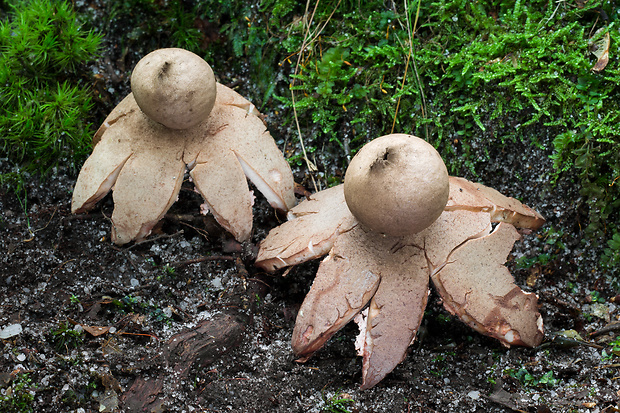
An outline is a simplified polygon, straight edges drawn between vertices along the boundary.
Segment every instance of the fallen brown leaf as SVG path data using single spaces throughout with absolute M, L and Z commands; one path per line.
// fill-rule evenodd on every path
M 84 331 L 85 331 L 92 335 L 92 336 L 96 337 L 100 336 L 109 332 L 110 327 L 108 326 L 102 327 L 104 326 L 91 326 L 80 324 Z
M 592 70 L 596 72 L 600 72 L 607 66 L 609 59 L 610 35 L 608 31 L 603 34 L 603 35 L 600 39 L 595 42 L 591 44 L 591 51 L 598 59 Z M 603 28 L 598 29 L 592 37 L 595 38 L 599 36 L 601 32 L 607 30 L 604 26 Z

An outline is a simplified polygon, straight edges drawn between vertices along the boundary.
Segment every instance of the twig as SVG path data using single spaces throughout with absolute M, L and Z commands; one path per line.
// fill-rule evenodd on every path
M 176 237 L 183 234 L 184 232 L 183 230 L 179 230 L 173 234 L 163 234 L 137 242 L 130 246 L 125 249 L 125 250 L 129 250 L 137 246 L 152 242 L 161 239 L 171 238 Z
M 28 226 L 28 230 L 30 234 L 30 238 L 22 240 L 22 242 L 28 242 L 32 241 L 35 237 L 36 233 L 45 229 L 48 227 L 56 213 L 58 209 L 58 207 L 56 207 L 53 212 L 50 218 L 44 227 L 34 230 L 33 231 L 29 225 Z
M 197 263 L 208 261 L 213 261 L 222 260 L 231 261 L 236 259 L 232 256 L 222 255 L 214 255 L 212 256 L 205 256 L 198 258 L 175 262 L 169 263 L 168 265 L 176 268 Z
M 180 224 L 188 227 L 195 230 L 198 234 L 202 235 L 207 241 L 209 240 L 208 233 L 206 230 L 196 227 L 188 223 L 183 221 L 179 221 Z
M 317 186 L 314 177 L 314 172 L 318 170 L 316 166 L 308 158 L 300 128 L 296 107 L 295 95 L 294 92 L 295 78 L 294 76 L 290 84 L 291 96 L 291 100 L 293 108 L 295 122 L 299 138 L 304 159 L 309 170 L 315 191 L 318 192 Z M 300 62 L 307 43 L 308 37 L 313 19 L 320 0 L 318 0 L 310 18 L 298 56 L 295 68 L 294 75 L 297 75 Z M 305 16 L 307 15 L 309 7 L 310 0 L 307 0 Z
M 590 334 L 590 337 L 594 337 L 611 332 L 620 331 L 620 322 L 613 322 L 609 324 L 608 324 L 600 329 L 595 331 Z
M 539 24 L 539 28 L 538 28 L 537 32 L 540 32 L 555 16 L 561 4 L 566 2 L 563 0 L 559 0 L 561 1 L 557 1 L 557 6 L 554 10 L 552 14 L 546 21 L 544 24 Z
M 262 284 L 268 288 L 271 289 L 271 286 L 266 282 L 257 278 L 249 278 L 246 280 L 247 282 L 252 281 L 261 284 Z
M 50 275 L 47 280 L 48 285 L 54 275 L 64 266 L 70 262 L 77 260 L 77 258 L 75 258 L 65 261 L 55 268 L 54 270 Z
M 294 73 L 294 75 L 297 75 L 300 64 L 305 48 L 317 38 L 329 22 L 342 0 L 339 0 L 329 17 L 323 25 L 317 29 L 310 40 L 310 28 L 314 19 L 315 13 L 318 8 L 320 0 L 317 0 L 308 23 L 302 44 L 299 51 Z M 318 169 L 314 163 L 309 160 L 305 147 L 302 135 L 297 112 L 294 90 L 295 82 L 295 77 L 293 77 L 290 85 L 291 95 L 291 100 L 293 108 L 295 123 L 298 134 L 303 155 L 307 166 L 310 172 L 310 176 L 312 180 L 315 192 L 318 192 L 319 189 L 315 180 L 314 174 Z M 307 15 L 309 10 L 310 0 L 308 0 L 306 4 L 306 10 L 305 15 Z
M 422 101 L 422 105 L 421 109 L 423 118 L 426 118 L 426 104 L 424 92 L 420 80 L 415 59 L 411 59 L 413 52 L 413 38 L 417 30 L 417 25 L 419 17 L 421 2 L 421 0 L 419 0 L 414 23 L 413 30 L 412 30 L 409 18 L 409 11 L 407 3 L 407 0 L 404 0 L 404 4 L 407 30 L 409 39 L 409 52 L 407 58 L 405 70 L 401 87 L 401 90 L 404 90 L 405 83 L 408 71 L 409 62 L 411 60 Z M 401 98 L 399 96 L 397 103 L 392 126 L 391 132 L 393 134 L 400 104 Z M 425 124 L 425 130 L 427 139 L 429 135 L 427 123 Z

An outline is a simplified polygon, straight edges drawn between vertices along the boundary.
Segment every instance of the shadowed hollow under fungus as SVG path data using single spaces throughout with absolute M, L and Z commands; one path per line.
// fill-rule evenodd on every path
M 504 263 L 515 241 L 521 238 L 516 228 L 537 229 L 545 222 L 542 216 L 513 198 L 506 197 L 493 189 L 456 177 L 449 177 L 440 156 L 433 147 L 421 139 L 410 135 L 396 134 L 378 138 L 363 147 L 353 159 L 345 175 L 345 183 L 314 194 L 289 212 L 290 220 L 272 230 L 261 243 L 256 264 L 269 272 L 327 255 L 320 265 L 313 284 L 298 313 L 292 339 L 293 350 L 304 362 L 335 333 L 355 317 L 360 327 L 358 349 L 363 357 L 363 389 L 373 387 L 404 359 L 408 347 L 415 338 L 427 303 L 429 277 L 442 299 L 444 307 L 476 331 L 500 340 L 504 345 L 538 346 L 543 338 L 543 322 L 537 308 L 537 296 L 520 290 Z
M 94 150 L 83 166 L 75 186 L 72 202 L 72 213 L 81 213 L 90 209 L 113 188 L 112 239 L 117 245 L 144 239 L 177 199 L 186 169 L 204 200 L 204 212 L 208 209 L 219 223 L 239 241 L 248 240 L 251 234 L 253 196 L 248 186 L 247 176 L 274 208 L 286 211 L 295 204 L 291 170 L 253 105 L 234 91 L 216 82 L 210 66 L 200 57 L 184 49 L 158 49 L 140 60 L 134 69 L 131 79 L 132 91 L 110 114 L 94 136 Z

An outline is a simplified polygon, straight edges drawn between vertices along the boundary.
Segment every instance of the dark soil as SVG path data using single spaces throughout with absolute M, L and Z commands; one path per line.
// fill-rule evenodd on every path
M 34 179 L 27 185 L 27 205 L 12 192 L 0 192 L 0 335 L 20 326 L 22 332 L 0 340 L 0 397 L 26 372 L 33 383 L 26 390 L 35 396 L 30 408 L 37 412 L 157 411 L 192 412 L 307 412 L 330 411 L 381 412 L 616 412 L 620 406 L 620 358 L 611 354 L 610 342 L 618 335 L 620 310 L 614 302 L 617 293 L 597 265 L 603 246 L 585 239 L 579 227 L 584 217 L 579 195 L 567 176 L 554 185 L 549 182 L 552 166 L 547 154 L 526 142 L 500 148 L 477 179 L 523 201 L 543 214 L 549 220 L 541 232 L 524 237 L 508 263 L 520 287 L 537 293 L 546 329 L 546 340 L 538 349 L 504 348 L 499 342 L 477 334 L 445 312 L 433 290 L 419 336 L 406 359 L 375 388 L 361 392 L 361 360 L 355 353 L 353 342 L 357 332 L 353 325 L 347 326 L 305 364 L 297 363 L 289 345 L 296 312 L 311 284 L 317 261 L 294 267 L 287 275 L 263 273 L 252 265 L 258 243 L 279 219 L 260 197 L 255 208 L 255 231 L 251 242 L 240 246 L 211 219 L 198 215 L 200 200 L 187 181 L 178 201 L 146 242 L 118 248 L 109 241 L 112 201 L 109 195 L 90 215 L 70 215 L 70 204 L 75 175 L 60 168 L 44 182 Z M 122 74 L 136 62 L 125 54 L 122 66 L 112 47 L 96 69 L 103 75 L 101 90 L 113 91 L 101 105 L 109 108 L 122 98 L 128 82 Z M 551 260 L 524 268 L 514 263 L 519 257 L 534 258 L 545 252 Z M 579 342 L 555 333 L 571 329 L 586 341 Z M 279 119 L 274 114 L 268 118 L 272 131 Z M 223 74 L 219 80 L 231 86 L 231 78 Z M 303 170 L 295 170 L 297 181 L 303 181 Z M 243 76 L 234 81 L 243 85 Z
M 309 263 L 293 269 L 287 276 L 263 274 L 251 265 L 256 244 L 277 221 L 264 202 L 257 204 L 253 244 L 240 245 L 219 230 L 213 221 L 196 222 L 198 197 L 187 189 L 148 241 L 120 249 L 109 242 L 109 218 L 113 205 L 109 197 L 90 215 L 69 214 L 73 177 L 59 172 L 45 183 L 33 181 L 28 189 L 28 217 L 13 193 L 4 193 L 0 201 L 1 233 L 0 327 L 19 324 L 24 331 L 1 342 L 0 371 L 7 377 L 5 387 L 20 373 L 28 373 L 33 383 L 34 411 L 113 411 L 118 404 L 123 412 L 137 406 L 164 406 L 171 411 L 274 411 L 289 412 L 322 411 L 334 396 L 351 399 L 344 406 L 351 411 L 455 411 L 490 412 L 519 411 L 601 411 L 616 405 L 620 389 L 618 361 L 602 359 L 602 351 L 617 331 L 588 336 L 617 319 L 618 309 L 609 299 L 613 293 L 599 274 L 582 270 L 591 259 L 576 246 L 569 245 L 547 266 L 513 271 L 524 288 L 528 279 L 539 296 L 548 339 L 539 349 L 503 348 L 498 342 L 475 333 L 446 314 L 433 292 L 420 336 L 406 360 L 372 390 L 360 391 L 361 363 L 354 350 L 355 327 L 349 325 L 305 364 L 296 363 L 289 344 L 296 311 L 310 285 L 317 263 Z M 548 192 L 548 207 L 541 207 L 552 225 L 560 225 L 572 212 L 569 204 L 563 201 L 561 213 L 553 214 L 555 192 Z M 522 384 L 513 373 L 524 367 L 535 380 L 552 371 L 556 384 Z M 574 329 L 582 335 L 589 345 L 552 340 L 551 332 Z M 52 334 L 65 324 L 73 332 L 85 331 L 81 344 Z M 516 254 L 525 254 L 540 241 L 532 234 Z M 607 300 L 600 304 L 591 302 L 591 291 L 597 291 Z M 570 279 L 577 285 L 573 292 L 566 285 Z

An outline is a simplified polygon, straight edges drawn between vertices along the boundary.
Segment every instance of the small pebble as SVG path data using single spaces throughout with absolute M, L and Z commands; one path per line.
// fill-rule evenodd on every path
M 471 391 L 466 395 L 469 397 L 474 400 L 478 400 L 480 397 L 480 392 L 478 391 Z
M 0 331 L 0 339 L 7 339 L 11 337 L 15 336 L 19 334 L 23 331 L 21 324 L 13 324 L 8 326 L 1 330 Z

